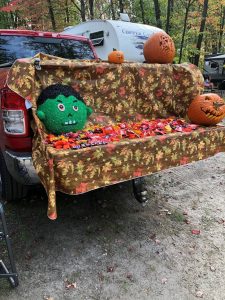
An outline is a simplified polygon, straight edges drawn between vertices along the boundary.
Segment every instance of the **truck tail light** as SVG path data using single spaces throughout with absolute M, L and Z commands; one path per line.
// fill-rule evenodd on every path
M 2 114 L 4 129 L 5 133 L 10 134 L 17 134 L 21 135 L 22 133 L 24 136 L 25 132 L 25 125 L 24 112 L 21 110 L 5 110 L 5 108 L 2 112 Z
M 20 96 L 12 91 L 8 89 L 4 89 L 1 94 L 1 100 L 2 116 L 4 132 L 8 135 L 10 135 L 22 137 L 28 136 L 30 134 L 30 130 L 28 124 L 29 124 L 29 120 L 27 110 L 25 106 L 25 100 Z

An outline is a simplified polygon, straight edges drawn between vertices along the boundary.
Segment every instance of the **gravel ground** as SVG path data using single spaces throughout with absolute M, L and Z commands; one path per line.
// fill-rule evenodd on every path
M 188 300 L 201 298 L 209 300 L 225 300 L 225 280 L 224 276 L 225 250 L 225 154 L 218 154 L 213 158 L 146 176 L 150 200 L 144 208 L 134 199 L 130 182 L 74 197 L 58 194 L 57 198 L 59 218 L 55 221 L 49 221 L 46 215 L 47 201 L 45 194 L 41 191 L 33 191 L 28 198 L 16 204 L 5 203 L 6 216 L 14 251 L 20 284 L 13 290 L 5 279 L 0 279 L 0 300 L 23 300 L 28 299 L 63 300 L 82 299 L 93 300 L 143 299 L 160 300 Z M 0 246 L 4 253 L 3 242 Z

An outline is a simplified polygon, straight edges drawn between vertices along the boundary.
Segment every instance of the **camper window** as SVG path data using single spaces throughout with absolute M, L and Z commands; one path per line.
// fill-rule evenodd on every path
M 104 31 L 100 31 L 96 32 L 90 33 L 90 39 L 95 47 L 99 46 L 103 46 L 104 44 Z
M 217 69 L 219 66 L 219 64 L 217 62 L 213 61 L 211 63 L 211 68 Z

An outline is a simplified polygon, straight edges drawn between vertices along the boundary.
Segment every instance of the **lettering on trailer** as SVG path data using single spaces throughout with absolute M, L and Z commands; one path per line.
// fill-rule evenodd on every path
M 122 28 L 122 33 L 129 35 L 132 35 L 145 38 L 147 39 L 148 37 L 145 32 L 138 31 L 134 31 L 123 29 Z
M 143 55 L 143 49 L 144 43 L 148 38 L 150 36 L 145 34 L 147 33 L 139 31 L 134 31 L 130 30 L 122 29 L 122 33 L 128 35 L 130 35 L 134 38 L 132 38 L 132 43 L 133 43 L 135 48 L 141 50 L 139 53 L 139 55 Z
M 143 46 L 145 41 L 148 39 L 149 35 L 145 35 L 147 34 L 144 32 L 138 31 L 134 31 L 130 30 L 122 29 L 122 33 L 133 36 L 134 37 L 133 41 L 134 47 L 138 49 L 143 50 Z M 143 55 L 143 51 L 142 52 L 141 50 L 140 55 Z

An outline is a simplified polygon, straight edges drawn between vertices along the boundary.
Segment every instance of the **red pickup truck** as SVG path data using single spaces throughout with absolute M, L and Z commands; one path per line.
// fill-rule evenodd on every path
M 0 30 L 0 172 L 1 194 L 2 198 L 11 201 L 24 197 L 27 192 L 27 187 L 38 184 L 39 180 L 32 163 L 31 153 L 32 139 L 32 131 L 30 127 L 30 116 L 25 104 L 25 100 L 8 88 L 6 82 L 8 72 L 10 67 L 16 59 L 20 58 L 31 57 L 40 52 L 64 58 L 75 59 L 96 59 L 98 58 L 92 44 L 88 39 L 81 36 L 69 35 L 65 35 L 57 33 L 32 31 L 26 30 Z

